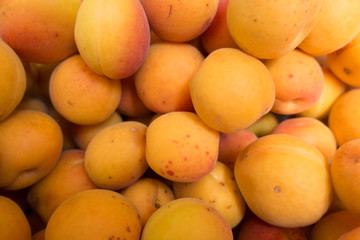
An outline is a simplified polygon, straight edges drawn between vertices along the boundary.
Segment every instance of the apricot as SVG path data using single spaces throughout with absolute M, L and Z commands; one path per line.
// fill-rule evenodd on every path
M 70 133 L 76 144 L 80 149 L 86 150 L 87 147 L 89 143 L 95 135 L 103 129 L 114 124 L 118 123 L 123 121 L 122 117 L 119 113 L 115 111 L 109 118 L 99 123 L 91 125 L 85 125 L 71 124 L 70 129 Z
M 323 91 L 324 85 L 324 79 L 320 64 L 316 60 L 315 58 L 297 49 L 295 49 L 277 58 L 265 61 L 264 63 L 269 70 L 274 80 L 276 97 L 274 104 L 271 110 L 272 112 L 285 115 L 295 114 L 306 110 L 313 106 L 319 99 Z
M 197 181 L 184 183 L 177 182 L 173 182 L 172 187 L 176 198 L 182 198 L 189 197 L 201 199 L 214 207 L 226 220 L 232 229 L 235 227 L 241 222 L 245 215 L 246 205 L 235 180 L 233 171 L 224 164 L 218 161 L 213 171 L 212 171 L 207 175 Z
M 36 183 L 30 186 L 27 196 L 27 200 L 31 207 L 32 207 L 45 223 L 47 223 L 54 210 L 66 199 L 76 193 L 85 190 L 97 188 L 97 187 L 90 179 L 85 171 L 84 162 L 84 157 L 85 153 L 83 150 L 75 149 L 63 151 L 57 164 L 49 174 Z
M 144 227 L 147 221 L 152 214 L 164 204 L 170 201 L 175 200 L 174 194 L 172 190 L 167 184 L 160 180 L 154 178 L 144 177 L 138 180 L 134 183 L 119 192 L 133 203 L 139 211 L 141 217 L 142 223 L 142 227 Z
M 220 132 L 229 133 L 249 126 L 261 117 L 270 111 L 274 103 L 275 97 L 275 89 L 273 80 L 269 71 L 261 61 L 235 48 L 222 48 L 212 52 L 206 57 L 198 70 L 194 75 L 190 82 L 190 93 L 195 110 L 199 117 L 210 127 Z
M 103 129 L 96 134 L 89 143 L 85 151 L 85 169 L 91 180 L 99 187 L 107 189 L 116 190 L 126 187 L 138 180 L 145 172 L 148 168 L 148 165 L 145 159 L 145 139 L 147 128 L 147 126 L 139 122 L 131 121 L 123 121 L 109 126 Z
M 360 216 L 360 204 L 357 200 L 360 195 L 360 190 L 358 187 L 360 181 L 359 168 L 359 162 L 360 152 L 359 148 L 360 144 L 360 139 L 355 139 L 347 142 L 341 145 L 337 150 L 332 160 L 330 167 L 330 171 L 334 190 L 339 199 L 343 204 L 346 209 L 355 215 Z
M 215 16 L 209 27 L 207 28 L 205 32 L 200 35 L 201 43 L 206 53 L 210 53 L 215 50 L 226 47 L 238 48 L 237 44 L 234 41 L 230 33 L 227 22 L 227 9 L 229 0 L 219 0 L 217 11 Z
M 218 161 L 220 161 L 230 168 L 232 171 L 238 154 L 247 147 L 247 146 L 258 138 L 253 132 L 247 129 L 241 129 L 231 133 L 221 133 L 220 135 L 219 148 Z
M 293 228 L 289 228 L 279 227 L 272 225 L 262 220 L 253 214 L 251 214 L 245 218 L 240 226 L 237 238 L 237 240 L 256 240 L 260 239 L 275 240 L 307 240 L 305 235 L 301 228 L 297 227 Z
M 57 122 L 47 114 L 43 112 L 32 110 L 24 110 L 20 109 L 15 111 L 5 120 L 0 123 L 0 177 L 0 187 L 9 190 L 16 190 L 28 187 L 47 175 L 55 166 L 60 156 L 63 145 L 63 137 L 62 132 Z
M 175 112 L 177 111 L 159 115 L 149 124 L 146 135 L 146 159 L 151 169 L 159 175 L 171 181 L 186 182 L 194 181 L 203 177 L 212 171 L 215 167 L 218 155 L 219 141 L 219 132 L 212 129 L 205 124 L 195 113 L 189 112 Z
M 338 238 L 338 240 L 356 240 L 360 238 L 360 227 L 356 227 L 356 228 L 350 231 L 345 233 Z
M 336 240 L 343 234 L 357 227 L 360 227 L 360 217 L 353 214 L 346 210 L 343 210 L 335 212 L 326 215 L 322 218 L 312 227 L 311 234 L 311 240 Z
M 19 105 L 23 98 L 26 90 L 27 83 L 25 70 L 21 60 L 11 47 L 6 43 L 0 39 L 0 70 L 1 74 L 0 83 L 0 88 L 2 89 L 2 93 L 0 97 L 0 122 L 8 117 L 15 109 Z
M 308 226 L 317 222 L 327 211 L 331 203 L 333 193 L 328 164 L 325 158 L 318 149 L 294 136 L 283 134 L 271 134 L 260 138 L 251 144 L 244 150 L 239 155 L 235 163 L 234 173 L 238 186 L 247 205 L 253 213 L 266 222 L 274 226 L 290 228 Z
M 151 111 L 147 108 L 139 97 L 139 96 L 136 90 L 134 78 L 134 75 L 133 75 L 129 77 L 121 80 L 122 90 L 121 97 L 117 110 L 120 114 L 130 117 L 142 117 L 151 113 Z
M 73 123 L 81 125 L 85 125 L 96 124 L 106 120 L 115 112 L 121 97 L 121 81 L 110 79 L 104 76 L 101 76 L 93 72 L 86 64 L 80 55 L 78 54 L 68 58 L 59 64 L 52 73 L 49 84 L 49 91 L 51 103 L 58 113 L 60 113 L 64 118 Z
M 60 61 L 77 52 L 77 49 L 74 38 L 74 33 L 75 21 L 77 17 L 78 10 L 82 2 L 81 0 L 14 0 L 5 0 L 0 2 L 0 37 L 12 47 L 19 56 L 31 62 L 42 63 L 51 63 Z
M 206 0 L 189 1 L 191 0 L 183 1 L 161 0 L 139 0 L 143 6 L 151 28 L 154 33 L 162 40 L 176 42 L 187 42 L 200 36 L 211 24 L 216 14 L 218 8 L 219 0 Z
M 82 2 L 78 12 L 75 24 L 74 35 L 77 47 L 80 54 L 88 66 L 96 73 L 100 75 L 104 75 L 112 79 L 121 79 L 129 76 L 136 72 L 143 62 L 147 54 L 150 43 L 150 32 L 148 20 L 140 1 L 115 1 L 87 0 Z
M 360 50 L 360 33 L 358 33 L 356 37 L 346 45 L 336 51 L 332 52 L 328 54 L 326 59 L 329 67 L 332 72 L 343 82 L 351 86 L 356 87 L 360 87 L 360 80 L 359 82 L 360 75 L 358 71 L 360 66 L 360 56 L 359 58 Z
M 233 240 L 233 235 L 231 229 L 228 223 L 224 218 L 214 207 L 202 200 L 194 198 L 181 198 L 166 203 L 150 216 L 144 228 L 141 236 L 141 240 L 168 240 L 166 239 L 180 240 L 184 239 L 191 240 L 205 239 L 210 240 Z
M 229 0 L 227 12 L 227 20 L 230 33 L 240 49 L 257 58 L 264 59 L 270 59 L 277 58 L 295 49 L 303 40 L 315 25 L 318 20 L 318 16 L 323 4 L 323 0 L 311 0 L 306 2 L 299 0 L 289 2 L 285 0 L 279 1 L 255 0 Z
M 331 107 L 328 118 L 328 125 L 335 137 L 338 146 L 340 146 L 348 141 L 360 138 L 360 127 L 358 123 L 358 119 L 360 118 L 360 110 L 358 102 L 360 95 L 360 89 L 353 89 L 348 91 L 347 91 L 340 95 Z
M 9 198 L 0 195 L 0 239 L 25 240 L 31 240 L 32 236 L 30 226 L 25 214 L 18 204 Z
M 119 239 L 136 240 L 140 239 L 141 221 L 138 211 L 131 202 L 118 192 L 102 189 L 93 189 L 83 191 L 71 196 L 60 205 L 54 212 L 49 220 L 45 230 L 45 240 L 52 240 L 75 239 L 86 239 L 90 240 L 107 239 Z
M 143 64 L 134 76 L 135 86 L 139 97 L 146 107 L 152 111 L 158 113 L 165 113 L 173 111 L 193 111 L 193 107 L 189 89 L 189 84 L 194 74 L 198 69 L 205 58 L 200 51 L 189 43 L 181 43 L 159 42 L 151 45 L 147 56 Z
M 360 31 L 360 2 L 356 0 L 350 0 L 346 1 L 338 0 L 324 0 L 323 6 L 319 14 L 319 19 L 313 28 L 302 42 L 297 46 L 302 50 L 308 53 L 308 54 L 316 56 L 329 54 L 341 48 L 351 41 Z
M 31 97 L 24 96 L 20 103 L 18 104 L 17 109 L 24 109 L 41 111 L 45 113 L 49 113 L 49 108 L 47 104 L 45 101 L 39 98 Z
M 263 116 L 247 128 L 249 130 L 254 133 L 257 137 L 261 137 L 270 134 L 273 129 L 279 124 L 279 120 L 275 114 L 271 112 L 269 112 Z
M 322 67 L 322 70 L 324 78 L 324 88 L 322 93 L 316 103 L 306 110 L 296 114 L 301 117 L 311 117 L 316 118 L 320 120 L 325 120 L 328 116 L 330 110 L 336 99 L 346 91 L 346 84 L 336 77 L 331 70 L 327 67 Z
M 287 119 L 281 122 L 272 130 L 271 134 L 288 134 L 297 137 L 306 142 L 316 147 L 324 156 L 329 163 L 331 160 L 337 149 L 336 140 L 332 132 L 329 127 L 319 120 L 314 118 L 306 117 L 295 117 L 293 118 Z

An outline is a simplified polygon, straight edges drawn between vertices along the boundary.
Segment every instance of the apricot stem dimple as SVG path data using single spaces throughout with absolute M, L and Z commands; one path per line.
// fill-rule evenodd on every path
M 275 186 L 274 188 L 274 192 L 278 193 L 281 192 L 281 188 L 279 186 Z

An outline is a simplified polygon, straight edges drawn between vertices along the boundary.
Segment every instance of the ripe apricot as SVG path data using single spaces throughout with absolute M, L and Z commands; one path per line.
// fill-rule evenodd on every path
M 141 221 L 138 211 L 131 202 L 118 192 L 102 189 L 93 189 L 83 191 L 71 196 L 60 205 L 51 216 L 45 230 L 45 240 L 81 239 L 94 240 L 103 239 L 119 239 L 136 240 L 140 239 Z
M 332 186 L 330 178 L 328 163 L 325 158 L 318 149 L 294 136 L 283 134 L 271 134 L 260 138 L 251 144 L 244 150 L 239 155 L 235 163 L 234 171 L 237 183 L 242 194 L 248 206 L 254 214 L 269 224 L 281 227 L 301 227 L 308 226 L 315 223 L 327 212 L 332 200 Z
M 31 236 L 31 231 L 29 223 L 23 211 L 18 204 L 9 198 L 4 196 L 0 196 L 0 239 L 25 240 L 31 240 L 32 234 Z
M 360 143 L 360 139 L 354 139 L 343 144 L 338 148 L 333 158 L 330 166 L 330 170 L 332 181 L 333 188 L 336 194 L 347 210 L 356 215 L 360 216 L 360 204 L 358 200 L 357 200 L 360 196 L 360 191 L 359 187 L 360 179 L 360 160 L 360 148 L 359 150 Z
M 235 48 L 221 48 L 210 53 L 205 59 L 198 70 L 194 75 L 190 82 L 190 93 L 195 110 L 199 117 L 210 127 L 218 131 L 227 133 L 235 131 L 249 126 L 261 117 L 270 111 L 274 103 L 275 97 L 275 89 L 273 80 L 269 71 L 261 61 Z
M 203 177 L 212 171 L 215 167 L 218 155 L 219 141 L 219 132 L 212 129 L 205 124 L 195 113 L 189 112 L 176 112 L 176 111 L 161 115 L 156 118 L 149 124 L 146 136 L 146 159 L 151 169 L 161 176 L 172 181 L 185 182 L 194 181 Z

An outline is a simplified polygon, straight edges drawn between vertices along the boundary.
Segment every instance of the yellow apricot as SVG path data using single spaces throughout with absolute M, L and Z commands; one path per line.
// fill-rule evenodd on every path
M 328 120 L 328 125 L 334 135 L 337 142 L 338 146 L 340 146 L 348 141 L 360 138 L 360 125 L 358 124 L 358 120 L 360 116 L 360 110 L 358 101 L 360 97 L 360 89 L 353 89 L 346 92 L 339 96 L 332 106 L 329 113 Z
M 85 190 L 97 188 L 93 182 L 91 181 L 86 172 L 84 166 L 84 157 L 85 153 L 83 150 L 75 149 L 63 151 L 54 169 L 46 176 L 39 181 L 29 187 L 27 194 L 27 201 L 32 208 L 39 216 L 44 223 L 47 223 L 54 210 L 66 199 L 76 193 Z
M 318 16 L 323 6 L 323 0 L 309 0 L 311 1 L 295 0 L 290 1 L 284 0 L 278 1 L 256 0 L 229 0 L 227 11 L 227 20 L 230 33 L 240 49 L 255 57 L 262 59 L 271 59 L 279 57 L 295 49 L 313 28 L 318 20 Z
M 156 118 L 149 124 L 146 136 L 146 159 L 151 169 L 161 176 L 172 181 L 184 182 L 195 181 L 205 176 L 213 170 L 217 161 L 219 144 L 219 133 L 206 125 L 195 113 L 189 112 L 176 112 L 176 111 L 161 115 Z
M 191 79 L 200 66 L 204 58 L 204 57 L 200 51 L 189 43 L 180 43 L 160 42 L 150 46 L 148 54 L 143 64 L 134 76 L 135 86 L 139 97 L 148 109 L 157 113 L 165 113 L 173 111 L 193 111 L 193 107 L 189 89 L 189 84 Z
M 7 197 L 0 195 L 0 239 L 23 240 L 31 240 L 32 237 L 31 232 L 30 225 L 23 211 L 18 204 L 11 199 Z
M 51 216 L 45 230 L 45 240 L 81 239 L 94 240 L 105 239 L 119 239 L 136 240 L 140 239 L 141 221 L 138 211 L 131 202 L 118 192 L 102 189 L 92 189 L 80 192 L 66 199 L 55 211 Z
M 227 133 L 235 131 L 239 129 L 248 127 L 261 117 L 270 111 L 274 103 L 275 97 L 275 90 L 273 80 L 269 71 L 261 61 L 235 48 L 221 48 L 210 53 L 205 59 L 198 70 L 194 75 L 190 82 L 190 92 L 195 110 L 199 117 L 210 127 L 218 131 Z
M 218 6 L 219 0 L 178 1 L 166 0 L 140 0 L 140 1 L 144 8 L 152 31 L 160 38 L 167 41 L 178 42 L 187 42 L 198 37 L 208 28 L 215 17 Z
M 333 193 L 328 164 L 325 158 L 318 149 L 294 136 L 283 134 L 271 134 L 260 138 L 251 144 L 244 150 L 239 155 L 235 163 L 234 172 L 237 183 L 247 205 L 253 213 L 266 222 L 274 226 L 291 228 L 308 226 L 317 222 L 327 211 L 331 203 Z
M 120 79 L 125 78 L 135 73 L 144 61 L 150 44 L 150 32 L 148 20 L 140 1 L 114 1 L 92 0 L 83 0 L 78 12 L 75 24 L 75 40 L 79 53 L 89 67 L 96 73 L 100 75 L 104 75 L 112 79 Z
M 77 54 L 66 59 L 57 66 L 52 73 L 49 84 L 49 91 L 51 103 L 58 113 L 70 122 L 81 125 L 87 125 L 96 124 L 106 120 L 108 118 L 114 113 L 120 101 L 121 95 L 121 81 L 110 79 L 104 76 L 101 76 L 93 72 L 86 64 L 80 55 Z
M 233 240 L 233 235 L 230 226 L 223 216 L 212 206 L 204 201 L 194 198 L 179 198 L 165 204 L 152 214 L 144 228 L 142 233 L 141 240 L 166 240 L 170 239 L 175 240 L 181 240 L 185 239 L 190 240 L 197 240 L 201 239 L 212 240 Z
M 139 122 L 133 121 L 123 121 L 109 126 L 99 131 L 92 139 L 89 143 L 85 151 L 85 169 L 91 180 L 98 186 L 102 188 L 116 190 L 126 187 L 138 180 L 145 172 L 148 168 L 148 165 L 145 159 L 145 137 L 147 129 L 147 126 Z
M 0 177 L 0 187 L 10 190 L 15 190 L 28 187 L 47 175 L 55 166 L 60 156 L 63 145 L 63 137 L 62 132 L 57 122 L 47 114 L 41 111 L 17 109 L 8 118 L 0 123 Z
M 0 83 L 0 88 L 2 91 L 0 98 L 0 121 L 6 119 L 15 109 L 20 103 L 25 93 L 26 87 L 26 75 L 24 67 L 19 57 L 10 46 L 0 39 L 0 70 L 1 74 Z
M 360 179 L 360 165 L 359 161 L 360 157 L 360 152 L 359 148 L 360 144 L 360 139 L 354 139 L 343 144 L 338 148 L 332 160 L 330 167 L 330 171 L 334 190 L 339 199 L 343 204 L 346 209 L 355 215 L 360 216 L 360 204 L 357 200 L 360 196 L 360 191 L 359 187 Z

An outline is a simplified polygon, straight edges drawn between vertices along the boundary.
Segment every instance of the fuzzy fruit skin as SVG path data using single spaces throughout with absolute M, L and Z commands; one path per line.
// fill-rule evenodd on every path
M 78 10 L 81 4 L 82 0 L 5 0 L 0 2 L 0 36 L 6 42 L 18 53 L 20 57 L 35 63 L 54 63 L 63 60 L 76 52 L 77 50 L 74 38 L 74 28 Z
M 91 0 L 84 0 L 79 9 L 75 25 L 75 41 L 80 54 L 91 69 L 98 74 L 107 76 L 112 79 L 121 79 L 129 76 L 136 72 L 143 62 L 146 56 L 150 43 L 150 33 L 149 24 L 143 8 L 139 1 L 113 1 Z

